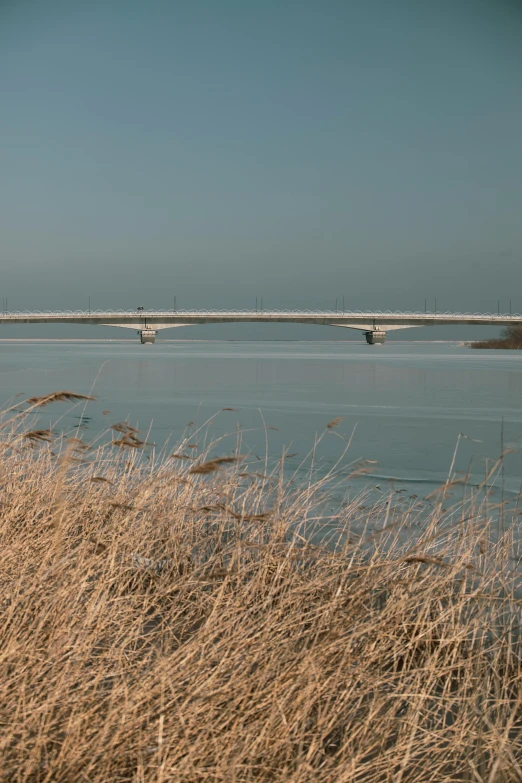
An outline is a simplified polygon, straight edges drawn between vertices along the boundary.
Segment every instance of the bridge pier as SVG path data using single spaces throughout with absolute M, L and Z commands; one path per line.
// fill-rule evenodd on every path
M 379 329 L 375 329 L 375 330 L 363 332 L 366 338 L 367 343 L 371 345 L 378 344 L 384 344 L 386 337 L 386 332 Z
M 141 344 L 154 344 L 156 335 L 158 330 L 148 329 L 150 328 L 146 328 L 139 331 L 137 335 L 140 335 L 141 340 Z

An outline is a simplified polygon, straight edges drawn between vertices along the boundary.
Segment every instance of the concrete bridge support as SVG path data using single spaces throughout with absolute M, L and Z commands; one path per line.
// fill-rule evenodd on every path
M 386 337 L 386 332 L 382 330 L 376 329 L 375 330 L 369 331 L 364 332 L 366 339 L 367 343 L 371 345 L 378 344 L 384 344 Z
M 139 331 L 138 333 L 141 339 L 141 344 L 154 344 L 157 331 L 152 329 L 147 328 Z

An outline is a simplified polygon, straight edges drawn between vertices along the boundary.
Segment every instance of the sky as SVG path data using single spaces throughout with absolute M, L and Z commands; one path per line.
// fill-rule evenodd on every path
M 93 308 L 171 308 L 204 308 L 253 307 L 261 295 L 266 308 L 333 308 L 337 296 L 344 295 L 346 309 L 423 309 L 437 304 L 438 311 L 496 311 L 500 299 L 501 309 L 522 312 L 522 2 L 505 0 L 189 0 L 0 0 L 0 295 L 11 310 L 87 308 L 89 295 Z M 326 327 L 202 326 L 190 338 L 291 337 L 297 339 L 342 339 L 358 335 Z M 94 336 L 92 327 L 32 327 L 3 328 L 3 336 Z M 452 331 L 416 330 L 415 338 L 446 339 Z M 463 328 L 454 337 L 471 334 Z

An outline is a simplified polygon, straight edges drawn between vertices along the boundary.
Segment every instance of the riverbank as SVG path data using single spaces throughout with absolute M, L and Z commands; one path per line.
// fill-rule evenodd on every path
M 518 326 L 511 326 L 503 330 L 502 336 L 499 338 L 473 342 L 469 343 L 469 347 L 479 349 L 493 349 L 516 350 L 522 350 L 522 328 Z
M 522 350 L 522 342 L 508 340 L 503 338 L 493 339 L 489 340 L 472 342 L 467 344 L 469 348 L 480 349 L 489 349 L 512 350 Z
M 295 484 L 283 478 L 281 466 L 224 452 L 218 440 L 197 451 L 188 439 L 159 456 L 143 441 L 147 439 L 126 422 L 114 423 L 104 439 L 93 444 L 34 425 L 34 415 L 52 405 L 53 395 L 22 403 L 2 418 L 0 585 L 3 611 L 0 623 L 1 780 L 176 781 L 363 781 L 518 780 L 522 758 L 520 683 L 522 679 L 518 585 L 509 521 L 503 518 L 498 500 L 481 502 L 468 495 L 450 507 L 448 484 L 435 494 L 432 511 L 414 540 L 408 533 L 415 521 L 415 506 L 396 504 L 392 492 L 378 504 L 366 507 L 361 496 L 351 498 L 325 521 L 326 479 Z

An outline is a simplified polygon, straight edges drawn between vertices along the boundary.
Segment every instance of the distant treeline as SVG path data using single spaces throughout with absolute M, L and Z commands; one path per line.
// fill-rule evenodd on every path
M 501 336 L 500 338 L 474 342 L 469 345 L 473 348 L 498 349 L 522 349 L 522 326 L 518 325 L 511 325 L 502 330 Z

